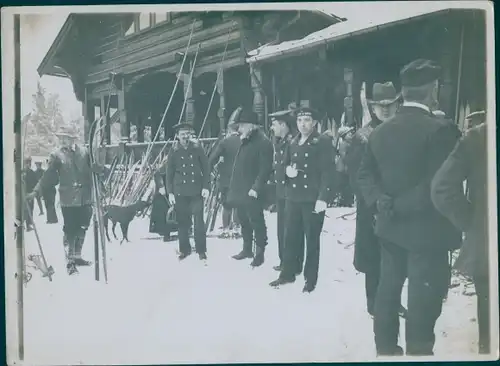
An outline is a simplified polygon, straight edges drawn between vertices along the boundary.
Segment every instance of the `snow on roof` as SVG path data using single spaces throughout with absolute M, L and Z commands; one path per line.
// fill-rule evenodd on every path
M 249 52 L 247 62 L 252 63 L 274 58 L 283 54 L 297 53 L 304 49 L 309 49 L 321 44 L 325 44 L 331 41 L 346 37 L 354 33 L 370 31 L 373 28 L 436 12 L 454 8 L 453 3 L 445 1 L 443 2 L 398 2 L 356 3 L 333 3 L 327 9 L 321 10 L 348 20 L 330 26 L 326 28 L 311 34 L 301 39 L 283 42 L 276 45 L 264 45 L 256 49 Z

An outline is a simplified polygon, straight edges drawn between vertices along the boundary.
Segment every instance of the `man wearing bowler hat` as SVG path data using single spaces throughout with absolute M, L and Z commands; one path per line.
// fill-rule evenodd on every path
M 374 233 L 373 224 L 375 210 L 374 207 L 368 207 L 364 201 L 358 187 L 356 178 L 367 143 L 370 135 L 375 128 L 382 123 L 392 119 L 395 115 L 400 103 L 400 95 L 396 90 L 392 82 L 386 82 L 384 83 L 374 83 L 373 88 L 372 99 L 368 101 L 369 105 L 372 109 L 374 118 L 363 127 L 356 131 L 347 150 L 345 159 L 351 187 L 356 196 L 356 227 L 354 257 L 354 266 L 357 271 L 365 274 L 365 287 L 368 313 L 373 316 L 374 312 L 375 297 L 380 275 L 380 249 L 377 238 Z
M 316 287 L 318 277 L 320 246 L 320 239 L 329 195 L 331 172 L 333 168 L 331 140 L 325 135 L 320 135 L 317 130 L 318 113 L 311 108 L 303 107 L 297 111 L 296 116 L 299 133 L 290 143 L 284 159 L 285 171 L 286 200 L 285 217 L 285 261 L 278 278 L 269 285 L 275 287 L 295 281 L 297 273 L 297 258 L 301 249 L 300 245 L 305 233 L 306 249 L 306 258 L 304 270 L 305 285 L 302 292 L 313 292 Z
M 272 119 L 271 128 L 276 140 L 274 146 L 273 180 L 276 188 L 277 227 L 278 249 L 280 264 L 274 267 L 275 271 L 280 271 L 284 268 L 285 242 L 285 195 L 286 191 L 285 186 L 285 167 L 284 160 L 290 143 L 294 136 L 294 118 L 292 110 L 286 110 L 273 113 L 269 115 Z M 301 243 L 298 244 L 297 257 L 297 274 L 302 271 L 304 256 L 304 241 L 302 236 Z
M 358 174 L 357 183 L 367 206 L 375 209 L 375 234 L 380 238 L 381 250 L 381 273 L 375 301 L 374 318 L 374 329 L 377 354 L 386 356 L 403 354 L 403 349 L 398 345 L 400 297 L 405 279 L 408 278 L 408 310 L 406 322 L 406 354 L 414 356 L 421 355 L 432 355 L 435 341 L 434 326 L 442 310 L 443 300 L 447 292 L 450 273 L 448 251 L 461 246 L 461 233 L 453 227 L 450 221 L 440 214 L 431 202 L 430 187 L 433 176 L 456 144 L 460 134 L 456 126 L 447 119 L 433 116 L 430 108 L 437 104 L 438 81 L 441 68 L 430 60 L 418 59 L 405 66 L 401 71 L 403 104 L 394 117 L 378 126 L 370 135 Z
M 260 129 L 261 124 L 256 113 L 246 107 L 238 107 L 231 116 L 230 123 L 236 123 L 240 134 L 241 144 L 236 155 L 230 181 L 227 200 L 229 205 L 236 208 L 241 227 L 241 232 L 243 239 L 243 247 L 240 253 L 232 257 L 237 260 L 252 258 L 251 267 L 260 267 L 264 262 L 264 252 L 268 241 L 267 230 L 264 217 L 265 189 L 272 170 L 272 163 L 273 147 L 271 142 Z M 255 254 L 252 250 L 255 237 Z
M 59 181 L 60 204 L 64 222 L 63 227 L 64 236 L 63 241 L 66 253 L 68 275 L 78 274 L 77 266 L 88 266 L 92 263 L 82 258 L 82 251 L 86 233 L 92 216 L 92 170 L 103 175 L 106 169 L 99 165 L 91 167 L 89 152 L 87 148 L 78 144 L 76 134 L 68 128 L 63 128 L 56 134 L 62 146 L 51 154 L 47 168 L 29 198 L 33 198 L 53 186 L 55 182 Z
M 203 199 L 207 198 L 209 194 L 210 175 L 207 158 L 201 145 L 196 141 L 191 140 L 194 129 L 190 123 L 181 123 L 173 127 L 177 132 L 179 141 L 173 145 L 166 164 L 166 192 L 160 187 L 160 194 L 168 193 L 168 200 L 171 206 L 174 206 L 178 225 L 179 253 L 179 260 L 183 260 L 191 254 L 191 246 L 189 240 L 189 232 L 191 225 L 191 218 L 194 217 L 194 232 L 195 246 L 200 260 L 206 260 L 206 234 L 203 213 Z

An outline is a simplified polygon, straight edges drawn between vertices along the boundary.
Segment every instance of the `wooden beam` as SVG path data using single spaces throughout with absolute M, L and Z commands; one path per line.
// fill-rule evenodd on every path
M 225 103 L 224 82 L 224 71 L 225 70 L 221 69 L 218 75 L 217 86 L 217 91 L 219 95 L 219 107 L 218 114 L 220 126 L 220 131 L 224 130 L 225 128 L 225 121 L 226 117 L 225 114 L 226 110 Z
M 262 70 L 256 65 L 250 65 L 251 87 L 253 91 L 254 95 L 253 102 L 253 109 L 255 113 L 257 113 L 258 118 L 261 123 L 264 121 L 264 113 L 265 107 L 264 94 L 262 88 Z
M 130 122 L 127 118 L 127 114 L 125 102 L 125 78 L 121 78 L 121 86 L 118 91 L 118 110 L 120 118 L 119 117 L 120 125 L 120 133 L 122 142 L 130 142 Z

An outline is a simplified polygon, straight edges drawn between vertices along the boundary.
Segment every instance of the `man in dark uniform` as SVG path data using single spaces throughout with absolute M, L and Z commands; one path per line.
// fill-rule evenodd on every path
M 63 230 L 64 234 L 64 246 L 67 251 L 67 269 L 69 276 L 78 273 L 77 266 L 88 266 L 92 263 L 82 258 L 82 250 L 86 232 L 89 226 L 92 215 L 92 170 L 98 171 L 100 175 L 104 173 L 104 167 L 99 166 L 91 167 L 89 151 L 86 147 L 78 145 L 76 135 L 69 130 L 63 129 L 57 134 L 62 146 L 50 155 L 48 167 L 31 195 L 31 199 L 42 193 L 46 188 L 53 185 L 54 181 L 58 178 L 59 186 L 60 204 L 64 222 Z
M 274 176 L 274 182 L 276 189 L 277 228 L 278 246 L 278 251 L 280 264 L 274 267 L 275 270 L 280 271 L 283 269 L 285 246 L 285 180 L 286 180 L 284 159 L 290 142 L 293 138 L 292 128 L 293 118 L 291 109 L 270 114 L 271 119 L 272 117 L 271 129 L 275 137 L 273 170 Z M 297 246 L 297 273 L 302 272 L 304 256 L 304 241 L 302 232 L 301 239 L 297 238 L 299 242 Z
M 286 178 L 285 183 L 286 187 L 285 262 L 278 279 L 269 284 L 274 287 L 295 281 L 299 241 L 298 238 L 305 233 L 306 241 L 306 261 L 304 270 L 305 284 L 302 292 L 312 292 L 316 287 L 318 276 L 320 240 L 331 182 L 333 168 L 331 140 L 325 135 L 320 135 L 317 131 L 318 115 L 313 109 L 303 107 L 297 113 L 297 126 L 300 133 L 290 143 L 284 161 Z
M 378 286 L 380 275 L 380 246 L 374 232 L 373 225 L 375 211 L 373 206 L 369 208 L 364 201 L 357 184 L 357 175 L 366 146 L 371 132 L 380 124 L 393 118 L 399 106 L 399 100 L 400 96 L 397 92 L 392 82 L 374 83 L 373 88 L 372 99 L 369 103 L 374 115 L 373 119 L 357 131 L 353 137 L 346 153 L 345 161 L 351 186 L 356 196 L 356 229 L 354 259 L 354 266 L 357 271 L 365 274 L 365 285 L 368 313 L 373 316 L 376 291 Z
M 433 116 L 430 107 L 437 105 L 438 80 L 441 68 L 432 61 L 419 59 L 405 66 L 401 71 L 402 94 L 404 102 L 393 119 L 380 125 L 371 133 L 358 175 L 358 186 L 368 207 L 375 206 L 377 211 L 375 218 L 375 233 L 381 240 L 381 275 L 375 302 L 374 328 L 376 349 L 379 355 L 401 355 L 403 350 L 398 344 L 400 298 L 404 282 L 408 276 L 408 312 L 406 322 L 406 355 L 432 355 L 435 341 L 434 326 L 441 312 L 443 300 L 447 292 L 450 272 L 448 260 L 448 251 L 460 247 L 462 234 L 443 216 L 435 209 L 431 201 L 430 186 L 433 176 L 453 148 L 460 135 L 456 126 L 445 118 Z
M 241 144 L 241 140 L 237 130 L 237 125 L 233 123 L 228 125 L 228 132 L 225 138 L 219 143 L 210 157 L 209 162 L 210 169 L 211 171 L 216 164 L 218 168 L 219 176 L 217 183 L 219 191 L 221 195 L 221 199 L 223 208 L 222 215 L 222 229 L 223 231 L 220 236 L 221 238 L 229 237 L 229 230 L 232 229 L 231 224 L 234 219 L 233 214 L 233 209 L 227 204 L 227 196 L 232 172 L 236 155 Z
M 272 170 L 272 161 L 273 147 L 271 142 L 260 129 L 260 124 L 257 114 L 246 108 L 240 107 L 231 115 L 232 122 L 237 123 L 240 134 L 241 144 L 236 156 L 231 178 L 228 196 L 228 204 L 237 209 L 237 213 L 241 226 L 241 231 L 243 239 L 243 250 L 238 254 L 232 257 L 237 260 L 242 260 L 248 258 L 253 258 L 250 266 L 255 267 L 261 266 L 264 262 L 264 254 L 268 239 L 263 209 L 265 202 L 265 189 Z M 256 247 L 254 256 L 253 249 L 254 234 Z
M 24 160 L 24 170 L 23 175 L 25 187 L 25 192 L 29 197 L 29 194 L 33 192 L 38 180 L 36 172 L 31 169 L 32 159 L 29 157 Z M 24 212 L 24 219 L 26 226 L 26 231 L 33 231 L 33 219 L 34 203 L 32 200 L 28 199 L 25 205 Z
M 206 236 L 203 212 L 203 199 L 207 198 L 209 194 L 210 174 L 208 164 L 208 160 L 200 143 L 191 139 L 194 130 L 191 124 L 181 123 L 173 127 L 177 130 L 178 141 L 172 147 L 172 151 L 169 155 L 166 164 L 166 189 L 170 205 L 174 205 L 178 225 L 179 257 L 181 261 L 191 254 L 191 247 L 189 239 L 189 232 L 191 225 L 191 218 L 194 217 L 194 237 L 196 250 L 201 260 L 207 260 Z M 160 193 L 165 195 L 164 188 L 160 188 Z
M 37 181 L 38 182 L 41 178 L 44 172 L 44 171 L 42 168 L 42 163 L 40 162 L 35 162 L 36 168 L 35 173 Z M 39 210 L 39 216 L 45 215 L 44 214 L 42 199 L 43 196 L 37 196 L 36 199 Z

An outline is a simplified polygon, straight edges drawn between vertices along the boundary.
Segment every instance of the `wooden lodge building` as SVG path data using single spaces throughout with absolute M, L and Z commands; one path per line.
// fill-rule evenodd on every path
M 76 98 L 82 102 L 85 125 L 84 132 L 86 141 L 90 124 L 96 117 L 103 116 L 105 139 L 108 152 L 106 161 L 114 154 L 113 150 L 130 149 L 144 150 L 144 128 L 148 125 L 155 136 L 180 72 L 179 82 L 163 124 L 165 140 L 173 136 L 172 126 L 181 121 L 192 123 L 199 132 L 207 113 L 207 121 L 201 137 L 216 137 L 225 126 L 230 113 L 241 104 L 250 105 L 255 102 L 263 119 L 262 87 L 258 81 L 258 70 L 250 70 L 246 60 L 249 51 L 262 45 L 300 38 L 341 21 L 333 15 L 317 11 L 261 11 L 221 12 L 206 12 L 154 13 L 106 13 L 70 14 L 37 70 L 40 76 L 47 75 L 71 78 Z M 110 124 L 120 122 L 121 144 L 112 147 L 110 137 Z M 135 126 L 137 133 L 137 141 L 130 141 L 131 126 Z M 190 38 L 192 36 L 183 70 L 179 70 Z M 114 109 L 115 113 L 111 116 L 109 111 Z M 184 94 L 187 98 L 184 108 Z
M 177 73 L 181 73 L 179 83 L 164 122 L 164 140 L 173 136 L 172 126 L 181 120 L 189 122 L 199 131 L 207 115 L 202 137 L 215 137 L 226 126 L 229 115 L 238 105 L 251 105 L 267 126 L 267 113 L 288 108 L 292 104 L 309 104 L 321 112 L 328 127 L 339 123 L 343 114 L 347 125 L 361 125 L 362 113 L 360 90 L 364 83 L 368 99 L 374 82 L 391 80 L 399 88 L 399 70 L 407 63 L 417 58 L 427 58 L 439 61 L 443 69 L 439 93 L 440 109 L 461 125 L 468 111 L 486 108 L 486 23 L 484 10 L 451 8 L 447 2 L 434 2 L 421 6 L 408 3 L 402 11 L 384 11 L 380 2 L 376 11 L 363 11 L 344 17 L 338 4 L 339 15 L 318 11 L 267 11 L 156 13 L 70 14 L 38 69 L 39 74 L 70 77 L 78 100 L 82 102 L 85 121 L 85 134 L 94 118 L 109 111 L 104 117 L 107 160 L 123 149 L 144 150 L 144 126 L 150 126 L 154 137 L 174 87 Z M 110 139 L 110 123 L 120 122 L 121 144 L 112 146 Z M 193 26 L 194 30 L 183 71 L 180 67 Z M 130 141 L 131 125 L 137 130 L 137 141 Z M 110 116 L 108 105 L 117 112 Z

